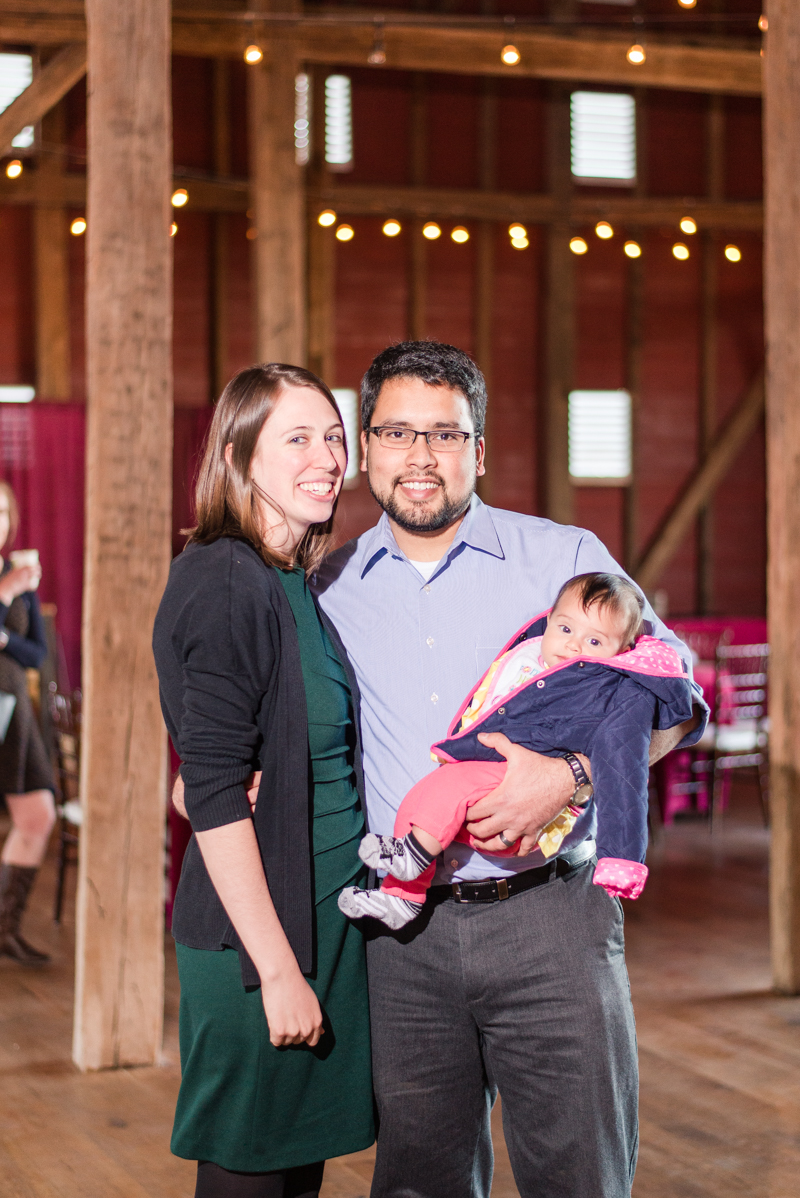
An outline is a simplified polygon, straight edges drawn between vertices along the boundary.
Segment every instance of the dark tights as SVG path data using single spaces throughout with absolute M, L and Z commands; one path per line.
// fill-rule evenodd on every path
M 229 1171 L 212 1162 L 199 1161 L 195 1198 L 318 1198 L 324 1172 L 324 1161 L 280 1171 L 261 1173 L 250 1173 Z

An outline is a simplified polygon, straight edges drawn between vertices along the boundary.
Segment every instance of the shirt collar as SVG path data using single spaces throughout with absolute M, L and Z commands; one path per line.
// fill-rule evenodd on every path
M 504 560 L 505 555 L 491 515 L 491 510 L 473 493 L 468 511 L 446 556 L 451 558 L 462 545 Z M 360 576 L 362 580 L 379 560 L 390 555 L 404 557 L 396 542 L 388 517 L 384 511 L 376 526 L 363 537 L 363 550 L 360 565 Z

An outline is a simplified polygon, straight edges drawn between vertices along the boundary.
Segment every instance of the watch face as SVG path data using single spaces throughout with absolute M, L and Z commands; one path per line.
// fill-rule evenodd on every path
M 579 807 L 586 806 L 593 797 L 593 786 L 589 783 L 585 783 L 577 788 L 571 800 L 572 804 Z

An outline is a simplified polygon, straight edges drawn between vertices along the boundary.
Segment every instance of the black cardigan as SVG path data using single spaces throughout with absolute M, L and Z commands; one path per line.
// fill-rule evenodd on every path
M 165 722 L 181 763 L 186 808 L 194 833 L 251 817 L 243 782 L 256 769 L 263 771 L 253 823 L 272 900 L 303 973 L 313 969 L 313 892 L 310 835 L 312 789 L 310 776 L 306 701 L 296 628 L 292 611 L 278 576 L 246 542 L 223 537 L 210 545 L 191 545 L 172 563 L 169 579 L 155 621 L 153 644 Z M 237 948 L 245 986 L 259 984 L 259 977 L 212 885 L 193 835 L 185 856 L 173 911 L 172 932 L 178 942 L 199 949 Z M 356 728 L 355 770 L 358 793 L 364 805 L 357 682 L 338 635 L 323 613 L 322 619 L 343 664 L 352 693 Z

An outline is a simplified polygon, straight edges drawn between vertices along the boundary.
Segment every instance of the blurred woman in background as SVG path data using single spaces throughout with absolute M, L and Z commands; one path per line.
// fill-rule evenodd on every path
M 14 566 L 7 558 L 0 557 L 0 791 L 4 796 L 12 824 L 0 857 L 0 954 L 32 967 L 48 963 L 49 956 L 30 945 L 20 934 L 21 920 L 55 821 L 53 772 L 28 692 L 26 669 L 39 667 L 47 654 L 47 643 L 36 589 L 42 576 L 39 564 Z M 0 480 L 0 549 L 4 554 L 13 543 L 19 523 L 18 506 L 9 484 Z

